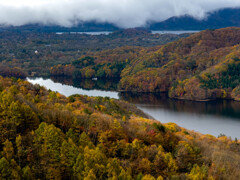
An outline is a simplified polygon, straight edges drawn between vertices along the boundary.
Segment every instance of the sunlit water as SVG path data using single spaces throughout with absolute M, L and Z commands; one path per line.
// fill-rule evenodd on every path
M 70 96 L 74 94 L 79 94 L 91 96 L 97 97 L 98 96 L 108 97 L 118 99 L 119 97 L 117 92 L 110 91 L 94 90 L 85 90 L 81 88 L 76 88 L 72 86 L 63 84 L 61 83 L 56 83 L 54 82 L 50 79 L 45 79 L 41 78 L 31 79 L 27 78 L 28 81 L 33 84 L 38 84 L 42 86 L 44 86 L 48 89 L 51 89 L 52 91 L 56 91 L 66 96 Z
M 152 94 L 145 94 L 119 93 L 114 91 L 101 90 L 93 89 L 87 90 L 80 87 L 83 86 L 88 89 L 93 86 L 88 85 L 83 82 L 78 82 L 78 85 L 68 85 L 52 81 L 54 80 L 39 78 L 33 79 L 27 78 L 28 81 L 34 84 L 39 84 L 53 91 L 57 91 L 65 96 L 69 96 L 75 94 L 81 94 L 91 96 L 99 96 L 125 100 L 136 105 L 136 106 L 155 119 L 160 121 L 163 123 L 172 122 L 176 123 L 180 126 L 190 130 L 194 130 L 200 132 L 204 134 L 211 134 L 215 136 L 222 134 L 224 134 L 233 138 L 237 137 L 239 140 L 240 136 L 240 103 L 233 101 L 222 101 L 200 102 L 178 100 L 174 100 L 170 99 L 165 96 L 159 96 Z M 96 83 L 99 81 L 92 81 L 92 83 Z M 79 83 L 81 85 L 79 88 Z

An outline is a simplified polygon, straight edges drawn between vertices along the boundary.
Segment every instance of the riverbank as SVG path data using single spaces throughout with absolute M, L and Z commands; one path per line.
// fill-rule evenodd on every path
M 67 97 L 57 92 L 52 91 L 38 85 L 33 85 L 26 81 L 0 77 L 0 107 L 1 111 L 0 118 L 0 140 L 1 144 L 0 151 L 2 155 L 0 162 L 6 165 L 0 167 L 1 172 L 0 177 L 14 179 L 30 177 L 30 179 L 49 179 L 49 177 L 56 179 L 71 179 L 82 177 L 92 179 L 117 179 L 136 179 L 140 177 L 147 179 L 170 179 L 177 178 L 190 179 L 194 177 L 201 177 L 214 179 L 218 178 L 225 179 L 240 178 L 240 156 L 239 141 L 230 139 L 222 135 L 218 138 L 211 135 L 205 135 L 185 129 L 173 123 L 164 124 L 155 120 L 145 118 L 144 113 L 131 104 L 124 101 L 103 97 L 92 97 L 80 95 L 74 95 Z
M 107 84 L 107 82 L 103 82 L 103 84 L 97 84 L 99 82 L 93 81 L 91 82 L 95 84 L 87 85 L 87 89 L 84 89 L 83 86 L 79 86 L 79 83 L 70 85 L 64 85 L 65 79 L 61 82 L 53 81 L 49 79 L 45 80 L 41 78 L 28 80 L 34 84 L 36 83 L 44 86 L 48 89 L 59 92 L 64 95 L 69 96 L 75 94 L 81 94 L 91 96 L 97 96 L 114 98 L 123 100 L 135 104 L 139 108 L 152 117 L 157 120 L 164 123 L 173 122 L 185 128 L 203 133 L 204 134 L 212 134 L 217 137 L 221 134 L 228 136 L 240 138 L 239 134 L 240 120 L 240 103 L 235 101 L 227 100 L 204 101 L 200 102 L 173 99 L 169 99 L 166 94 L 140 93 L 121 93 L 114 91 L 107 91 L 105 88 L 105 91 L 97 89 L 99 85 L 101 89 L 101 87 Z M 89 89 L 90 87 L 94 87 L 94 89 Z M 116 85 L 110 85 L 111 87 Z

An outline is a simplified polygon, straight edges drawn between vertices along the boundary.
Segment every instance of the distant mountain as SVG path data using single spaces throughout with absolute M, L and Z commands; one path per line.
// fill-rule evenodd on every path
M 8 27 L 0 26 L 0 31 L 5 31 L 3 30 L 12 31 L 20 31 L 29 32 L 27 31 L 36 32 L 88 32 L 107 31 L 115 31 L 121 29 L 114 25 L 109 23 L 87 22 L 83 22 L 85 23 L 80 23 L 76 26 L 70 27 L 65 27 L 54 25 L 49 25 L 33 24 L 29 24 L 21 26 L 10 26 Z
M 196 30 L 215 29 L 227 27 L 240 27 L 240 8 L 236 8 L 232 9 L 233 8 L 228 8 L 226 9 L 221 9 L 221 10 L 209 13 L 206 19 L 200 20 L 194 18 L 188 15 L 183 16 L 179 17 L 172 17 L 166 20 L 166 21 L 154 23 L 150 23 L 148 28 L 152 30 Z
M 196 30 L 215 29 L 227 27 L 240 27 L 240 8 L 226 8 L 228 9 L 223 9 L 213 12 L 209 12 L 206 18 L 202 20 L 195 19 L 195 18 L 188 15 L 177 17 L 172 17 L 164 21 L 160 22 L 149 22 L 147 26 L 143 27 L 151 30 Z M 14 27 L 15 26 L 6 27 L 0 26 L 0 32 L 5 30 L 10 31 L 31 31 L 38 32 L 85 32 L 108 31 L 114 31 L 122 29 L 110 23 L 100 23 L 93 21 L 90 22 L 81 22 L 77 25 L 73 27 L 63 27 L 55 25 L 50 25 L 30 24 L 22 26 L 18 26 Z

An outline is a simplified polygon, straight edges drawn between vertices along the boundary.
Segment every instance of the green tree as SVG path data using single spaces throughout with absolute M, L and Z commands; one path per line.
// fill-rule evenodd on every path
M 23 179 L 26 180 L 31 180 L 35 179 L 32 172 L 30 167 L 28 166 L 27 166 L 23 168 Z
M 83 179 L 85 180 L 97 180 L 96 175 L 95 175 L 93 170 L 91 169 L 87 175 L 88 176 Z
M 70 178 L 73 173 L 73 167 L 77 158 L 77 157 L 79 153 L 78 148 L 70 138 L 69 137 L 68 141 L 64 140 L 62 144 L 62 146 L 60 150 L 61 152 L 60 159 L 61 157 L 61 164 L 65 166 L 65 171 L 64 176 L 66 176 Z
M 76 163 L 74 164 L 73 168 L 74 174 L 73 172 L 74 176 L 75 177 L 79 180 L 82 180 L 84 177 L 83 172 L 84 174 L 84 155 L 82 151 L 80 154 L 79 152 L 77 159 L 76 158 Z
M 41 165 L 41 168 L 44 172 L 45 175 L 46 173 L 46 177 L 53 178 L 57 178 L 62 175 L 61 174 L 61 163 L 60 152 L 63 140 L 64 140 L 63 135 L 63 134 L 59 128 L 57 128 L 53 125 L 48 125 L 45 123 L 41 123 L 36 131 L 35 130 L 34 145 L 38 152 L 39 160 L 41 162 L 37 162 Z
M 85 148 L 87 146 L 90 148 L 94 148 L 94 146 L 90 139 L 84 131 L 80 136 L 79 143 L 81 147 Z
M 14 150 L 13 147 L 12 142 L 11 142 L 8 140 L 7 140 L 4 142 L 3 153 L 4 156 L 8 161 L 11 160 L 14 154 Z
M 119 180 L 132 180 L 133 179 L 131 175 L 131 171 L 129 168 L 126 172 L 124 169 L 121 169 L 121 172 L 119 176 L 118 177 Z
M 87 147 L 85 147 L 84 152 L 84 176 L 86 177 L 92 169 L 98 179 L 106 179 L 107 177 L 107 172 L 106 168 L 108 160 L 107 159 L 105 155 L 101 152 L 99 148 L 94 149 L 90 149 Z
M 10 177 L 11 171 L 10 165 L 6 158 L 4 157 L 0 159 L 0 175 L 1 179 L 6 179 Z
M 203 180 L 207 178 L 208 174 L 208 167 L 204 165 L 203 164 L 200 168 L 197 164 L 195 164 L 190 173 L 189 175 L 188 173 L 188 178 L 192 180 Z

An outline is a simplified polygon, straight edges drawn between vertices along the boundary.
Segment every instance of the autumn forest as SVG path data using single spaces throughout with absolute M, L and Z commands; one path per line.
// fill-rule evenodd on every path
M 183 128 L 174 123 L 162 123 L 154 119 L 129 102 L 105 97 L 92 97 L 76 94 L 68 97 L 39 85 L 34 85 L 26 81 L 25 77 L 35 77 L 68 78 L 72 81 L 81 79 L 88 80 L 116 80 L 114 87 L 104 83 L 103 89 L 108 87 L 121 92 L 130 92 L 167 93 L 168 98 L 201 101 L 221 99 L 231 99 L 240 102 L 240 28 L 230 28 L 205 30 L 198 33 L 175 34 L 153 34 L 147 30 L 138 28 L 117 31 L 106 35 L 94 35 L 67 33 L 58 34 L 54 33 L 20 32 L 0 32 L 0 179 L 24 179 L 28 180 L 37 179 L 67 179 L 92 180 L 97 179 L 128 180 L 161 180 L 165 179 L 178 180 L 211 180 L 240 179 L 240 141 L 223 135 L 217 137 L 207 134 L 203 134 Z

